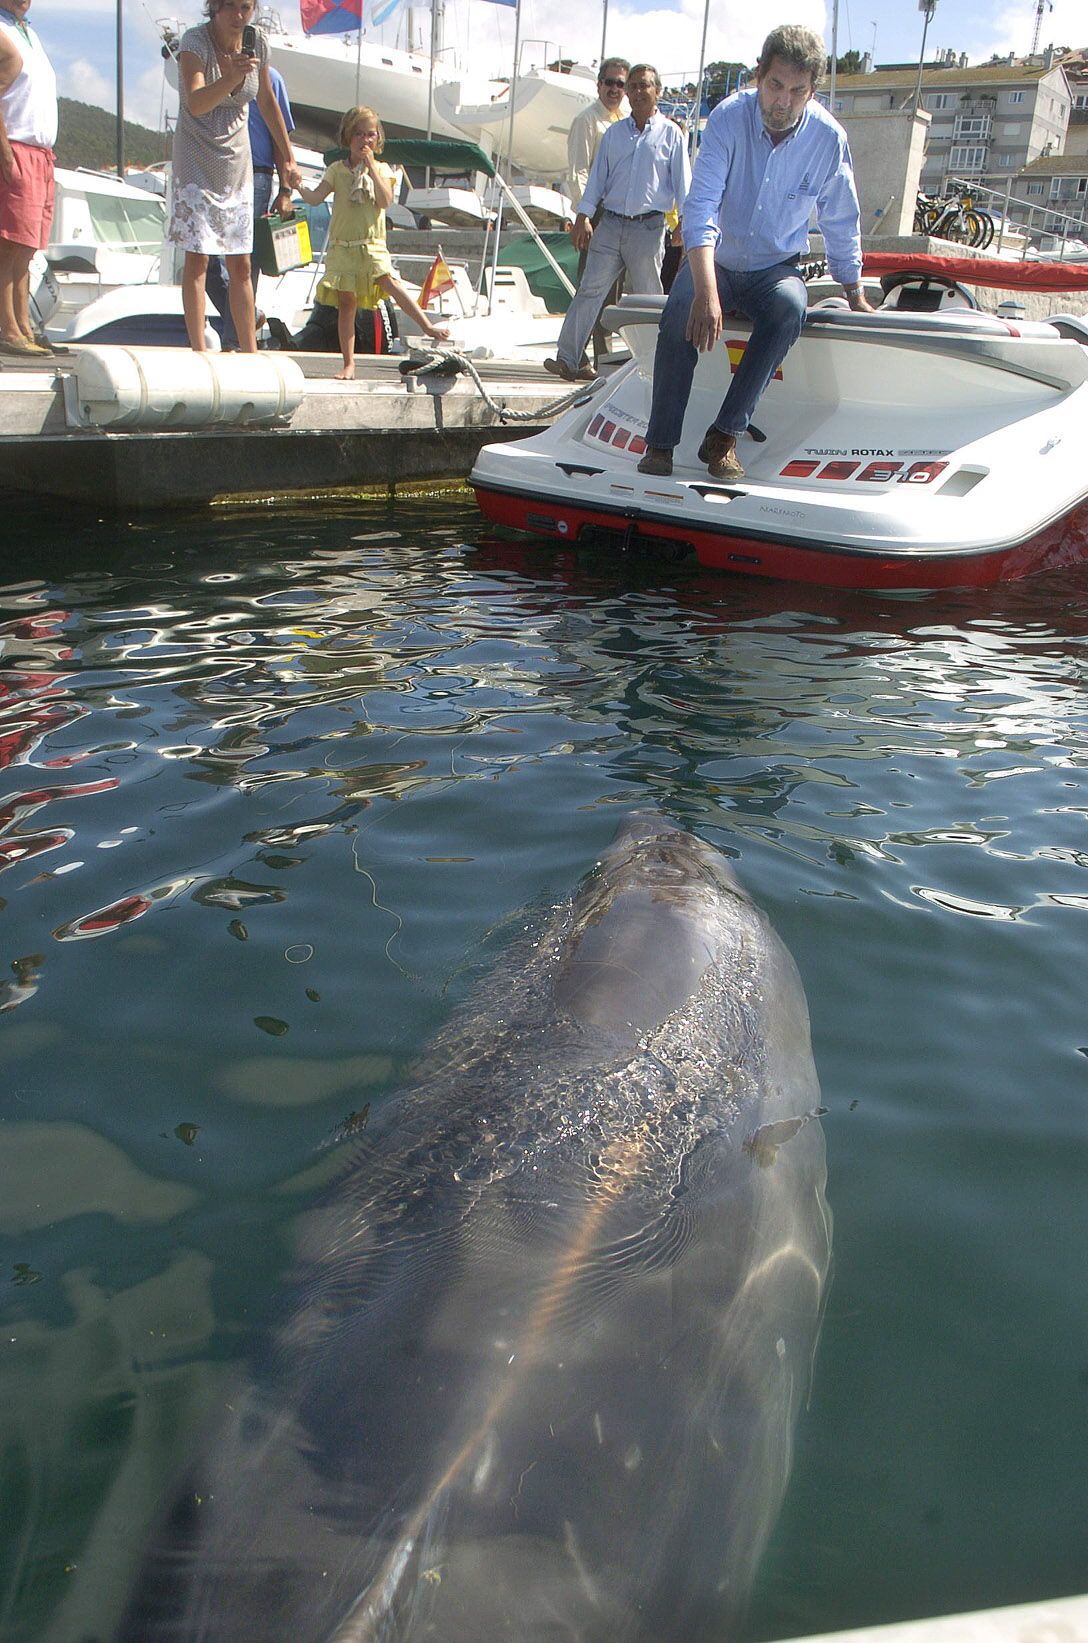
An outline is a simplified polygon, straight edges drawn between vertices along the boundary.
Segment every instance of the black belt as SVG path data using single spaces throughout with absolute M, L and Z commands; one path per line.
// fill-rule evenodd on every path
M 654 210 L 630 216 L 613 211 L 605 208 L 605 214 L 623 221 L 634 222 L 641 222 L 653 218 L 664 217 L 664 212 L 660 210 Z
M 275 167 L 260 166 L 254 165 L 252 169 L 254 174 L 275 175 Z

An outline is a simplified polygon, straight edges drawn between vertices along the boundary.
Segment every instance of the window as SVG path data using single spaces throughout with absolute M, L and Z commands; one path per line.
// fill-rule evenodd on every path
M 1002 126 L 1002 135 L 1006 137 L 1020 137 L 1024 128 L 1020 122 L 1014 123 L 1007 123 Z
M 1026 192 L 1028 196 L 1042 196 L 1044 189 L 1042 182 L 1029 182 L 1026 186 Z
M 1009 168 L 1013 166 L 1016 157 L 1011 153 L 1003 153 L 997 156 L 997 165 L 1002 168 Z
M 932 112 L 938 112 L 949 107 L 952 100 L 951 95 L 947 93 L 937 93 L 928 95 L 925 101 L 925 107 Z
M 1063 190 L 1063 180 L 1059 177 L 1052 177 L 1050 181 L 1050 194 L 1051 200 L 1056 200 L 1061 197 Z
M 143 200 L 130 200 L 125 197 L 89 194 L 85 196 L 95 238 L 108 248 L 151 255 L 160 251 L 165 208 L 162 199 L 150 194 Z
M 950 153 L 949 162 L 950 169 L 953 173 L 962 172 L 982 172 L 985 168 L 987 151 L 983 145 L 975 147 L 953 147 Z
M 965 140 L 982 138 L 989 135 L 990 121 L 989 116 L 962 116 L 956 121 L 955 135 L 958 140 Z
M 1079 109 L 1088 108 L 1088 93 L 1078 93 L 1074 99 L 1074 107 Z
M 1010 104 L 1019 104 L 1023 102 L 1024 98 L 1024 94 L 1023 90 L 1014 90 L 1009 93 L 1009 100 Z

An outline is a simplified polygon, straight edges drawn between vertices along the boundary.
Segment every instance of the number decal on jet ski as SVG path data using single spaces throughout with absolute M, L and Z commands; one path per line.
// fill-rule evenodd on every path
M 786 463 L 780 471 L 780 477 L 838 482 L 849 480 L 871 483 L 908 483 L 914 485 L 930 484 L 948 468 L 948 462 L 933 459 L 912 462 L 903 472 L 904 464 L 902 460 L 881 460 L 868 463 L 862 467 L 857 461 L 845 460 L 822 461 L 809 458 L 795 458 Z

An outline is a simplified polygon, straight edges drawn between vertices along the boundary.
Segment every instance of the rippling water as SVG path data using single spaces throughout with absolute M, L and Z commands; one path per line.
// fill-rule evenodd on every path
M 655 804 L 726 851 L 795 954 L 808 992 L 825 1106 L 836 1269 L 790 1493 L 757 1590 L 750 1635 L 771 1636 L 1088 1590 L 1088 1198 L 1086 646 L 1088 594 L 1079 575 L 925 600 L 847 594 L 628 566 L 495 538 L 460 497 L 126 525 L 7 515 L 0 578 L 0 1636 L 8 1643 L 67 1643 L 107 1636 L 163 1480 L 182 1458 L 287 1259 L 292 1221 L 330 1156 L 321 1147 L 344 1117 L 385 1094 L 499 948 L 521 912 L 569 893 L 630 809 Z

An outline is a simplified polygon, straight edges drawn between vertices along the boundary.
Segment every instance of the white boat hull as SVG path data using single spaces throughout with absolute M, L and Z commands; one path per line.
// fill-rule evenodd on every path
M 549 181 L 560 178 L 566 172 L 566 137 L 574 117 L 596 99 L 596 82 L 588 71 L 565 73 L 535 68 L 517 79 L 513 115 L 513 165 L 527 177 Z M 506 86 L 501 96 L 489 101 L 475 100 L 473 87 L 460 82 L 445 81 L 435 89 L 435 108 L 462 133 L 491 148 L 492 152 L 505 156 L 510 146 L 510 86 Z
M 558 191 L 538 184 L 516 185 L 513 189 L 514 196 L 531 222 L 542 231 L 557 231 L 573 221 L 574 213 L 566 196 Z
M 420 54 L 384 47 L 353 35 L 268 34 L 271 64 L 283 75 L 297 124 L 335 141 L 342 113 L 359 102 L 377 109 L 388 135 L 426 136 L 428 132 L 428 98 L 431 75 L 430 61 Z M 430 130 L 434 137 L 462 137 L 463 131 L 443 116 L 436 97 Z M 449 70 L 436 62 L 434 69 L 435 93 L 450 76 Z
M 422 219 L 449 227 L 483 229 L 495 215 L 484 203 L 480 196 L 472 189 L 437 186 L 430 188 L 412 188 L 406 196 L 404 203 L 418 225 Z
M 482 450 L 471 475 L 481 507 L 492 520 L 564 541 L 631 547 L 643 543 L 677 553 L 694 551 L 700 562 L 717 569 L 848 586 L 918 588 L 986 584 L 1088 559 L 1088 328 L 1018 325 L 977 313 L 859 315 L 816 310 L 756 409 L 757 437 L 744 437 L 738 448 L 746 477 L 731 483 L 713 481 L 696 451 L 712 423 L 749 334 L 748 324 L 729 318 L 721 345 L 698 363 L 682 439 L 669 478 L 642 475 L 660 299 L 634 298 L 612 310 L 635 357 L 541 435 Z

